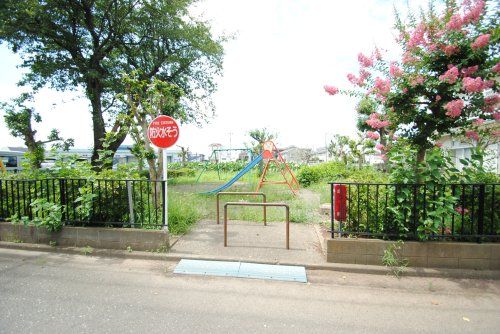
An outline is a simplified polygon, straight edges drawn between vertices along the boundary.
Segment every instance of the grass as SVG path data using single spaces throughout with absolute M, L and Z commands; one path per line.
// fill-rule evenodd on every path
M 214 188 L 228 181 L 235 173 L 220 174 L 226 177 L 219 182 L 216 170 L 203 173 L 199 183 L 196 182 L 197 175 L 193 177 L 181 177 L 170 183 L 169 188 L 169 229 L 174 234 L 186 233 L 199 219 L 206 219 L 215 220 L 216 214 L 216 196 L 200 194 L 200 193 Z M 282 202 L 290 205 L 290 220 L 297 223 L 314 222 L 320 222 L 317 214 L 320 202 L 323 202 L 323 197 L 328 198 L 328 185 L 322 184 L 313 189 L 306 190 L 318 197 L 315 192 L 320 191 L 320 200 L 312 199 L 293 195 L 286 185 L 265 185 L 260 191 L 266 194 L 268 202 Z M 229 220 L 262 221 L 262 209 L 257 207 L 231 207 L 229 213 Z M 254 191 L 257 187 L 259 179 L 256 172 L 252 171 L 244 176 L 228 190 L 237 192 Z M 284 208 L 267 208 L 267 221 L 285 221 Z M 235 196 L 225 196 L 222 202 L 233 201 L 261 201 L 261 197 Z M 279 180 L 283 177 L 278 173 L 268 173 L 268 179 Z

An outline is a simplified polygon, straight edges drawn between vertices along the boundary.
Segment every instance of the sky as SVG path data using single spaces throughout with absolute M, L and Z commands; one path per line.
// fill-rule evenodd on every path
M 191 152 L 210 153 L 209 144 L 220 143 L 227 148 L 239 148 L 250 142 L 249 131 L 256 128 L 266 128 L 278 135 L 275 141 L 279 147 L 294 145 L 299 147 L 320 148 L 335 134 L 355 136 L 356 128 L 355 99 L 339 95 L 330 96 L 324 92 L 323 85 L 328 84 L 344 88 L 350 88 L 345 74 L 358 72 L 357 56 L 359 52 L 370 54 L 376 46 L 387 51 L 387 58 L 397 59 L 398 53 L 394 39 L 394 6 L 405 12 L 407 0 L 352 0 L 348 1 L 326 0 L 205 0 L 193 9 L 193 13 L 209 20 L 215 34 L 225 33 L 234 34 L 236 38 L 226 43 L 223 75 L 218 79 L 219 89 L 213 96 L 217 115 L 201 128 L 193 125 L 182 125 L 178 144 L 189 147 Z M 44 121 L 36 126 L 38 137 L 42 139 L 54 128 L 58 128 L 63 136 L 74 138 L 76 148 L 88 148 L 92 146 L 92 128 L 89 102 L 81 91 L 59 92 L 46 88 L 37 95 L 36 107 Z M 11 52 L 5 44 L 0 44 L 0 101 L 6 101 L 17 96 L 22 90 L 16 84 L 22 76 L 19 57 Z M 22 140 L 14 138 L 8 133 L 2 117 L 0 121 L 0 147 L 23 145 Z M 428 1 L 420 0 L 409 0 L 411 7 L 416 8 Z M 128 137 L 124 144 L 132 144 Z

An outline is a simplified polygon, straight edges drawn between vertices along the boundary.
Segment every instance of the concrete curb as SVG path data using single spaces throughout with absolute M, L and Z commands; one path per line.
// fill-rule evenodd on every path
M 91 256 L 95 256 L 136 259 L 151 260 L 158 260 L 176 262 L 182 259 L 208 260 L 215 261 L 241 261 L 253 263 L 271 264 L 275 264 L 295 266 L 304 266 L 309 270 L 324 270 L 351 273 L 379 275 L 390 275 L 390 270 L 384 266 L 331 263 L 326 263 L 310 264 L 259 260 L 224 257 L 220 256 L 216 257 L 188 254 L 176 253 L 164 253 L 137 251 L 129 252 L 125 250 L 97 249 L 93 249 Z M 429 268 L 406 268 L 401 276 L 418 277 L 430 277 L 447 278 L 470 279 L 487 279 L 500 280 L 500 271 L 484 270 L 435 269 Z M 17 243 L 0 241 L 0 248 L 25 250 L 30 251 L 39 251 L 56 253 L 73 254 L 83 255 L 82 248 L 74 247 L 54 247 L 47 245 L 39 244 Z

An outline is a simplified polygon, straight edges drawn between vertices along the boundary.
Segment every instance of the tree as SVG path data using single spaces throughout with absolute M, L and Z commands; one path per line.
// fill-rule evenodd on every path
M 57 147 L 67 151 L 74 143 L 74 139 L 68 139 L 64 140 L 60 135 L 58 129 L 53 129 L 46 140 L 37 140 L 36 137 L 37 130 L 33 129 L 32 122 L 39 123 L 43 120 L 41 117 L 30 104 L 33 100 L 32 94 L 24 93 L 20 96 L 9 103 L 2 103 L 0 106 L 5 111 L 4 120 L 12 136 L 23 140 L 28 150 L 27 157 L 33 169 L 40 169 L 42 163 L 45 159 L 45 150 L 44 145 L 48 143 L 56 143 Z
M 181 150 L 181 155 L 182 166 L 185 167 L 186 167 L 188 159 L 190 154 L 189 147 L 185 147 L 183 146 L 177 145 Z
M 442 135 L 452 133 L 458 129 L 463 132 L 467 131 L 476 120 L 500 119 L 496 78 L 500 71 L 497 20 L 497 12 L 490 14 L 485 9 L 485 2 L 481 0 L 465 0 L 460 7 L 454 1 L 448 0 L 443 13 L 438 13 L 431 1 L 428 11 L 422 10 L 419 20 L 412 14 L 405 23 L 396 14 L 396 28 L 399 35 L 397 41 L 402 50 L 403 57 L 399 62 L 385 60 L 378 48 L 369 56 L 359 53 L 358 58 L 361 67 L 359 75 L 347 74 L 348 80 L 355 86 L 355 90 L 343 90 L 342 93 L 361 97 L 363 102 L 357 107 L 361 117 L 369 116 L 363 120 L 372 130 L 366 132 L 366 137 L 379 142 L 378 148 L 383 153 L 389 149 L 396 136 L 406 139 L 416 150 L 416 166 L 420 166 L 424 160 L 426 151 L 434 146 L 436 142 Z M 325 89 L 331 96 L 339 92 L 338 88 L 325 85 Z M 417 168 L 414 175 L 420 175 Z
M 137 157 L 140 162 L 146 159 L 148 165 L 150 178 L 152 180 L 160 180 L 164 168 L 162 159 L 158 159 L 161 153 L 161 149 L 156 153 L 148 138 L 148 124 L 156 117 L 163 114 L 171 116 L 176 118 L 185 119 L 185 113 L 180 101 L 183 94 L 182 90 L 177 86 L 155 78 L 152 80 L 142 80 L 137 72 L 135 71 L 128 75 L 123 75 L 123 81 L 125 92 L 120 98 L 124 100 L 129 106 L 130 110 L 130 115 L 126 123 L 130 124 L 130 133 L 135 143 L 132 150 L 133 154 Z
M 48 0 L 44 1 L 22 0 L 5 0 L 0 3 L 0 41 L 6 41 L 14 52 L 20 52 L 23 59 L 22 67 L 30 69 L 20 84 L 30 84 L 37 88 L 48 85 L 60 90 L 83 88 L 91 106 L 94 149 L 91 161 L 95 167 L 99 164 L 99 151 L 115 152 L 124 140 L 129 130 L 130 109 L 116 98 L 116 94 L 124 91 L 121 82 L 121 72 L 129 73 L 133 69 L 142 69 L 142 79 L 147 80 L 156 77 L 179 85 L 187 93 L 185 102 L 193 113 L 187 114 L 185 121 L 197 121 L 196 106 L 205 101 L 211 108 L 210 96 L 216 87 L 212 77 L 221 71 L 223 54 L 222 39 L 214 40 L 206 23 L 193 19 L 188 12 L 188 8 L 195 0 Z

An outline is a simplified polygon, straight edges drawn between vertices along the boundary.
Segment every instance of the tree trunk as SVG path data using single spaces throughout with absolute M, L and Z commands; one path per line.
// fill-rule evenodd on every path
M 426 148 L 422 147 L 419 147 L 417 152 L 417 156 L 415 170 L 416 179 L 416 183 L 421 183 L 422 180 L 421 175 L 422 175 L 421 170 L 421 165 L 425 160 Z
M 92 78 L 87 79 L 87 95 L 91 102 L 92 112 L 93 138 L 93 150 L 91 160 L 92 167 L 96 170 L 100 170 L 100 166 L 98 166 L 99 150 L 103 150 L 103 141 L 105 137 L 106 133 L 105 124 L 102 113 L 102 105 L 101 101 L 103 89 L 98 79 Z
M 91 163 L 95 171 L 99 171 L 103 169 L 112 169 L 112 162 L 103 165 L 99 163 L 99 150 L 104 150 L 103 142 L 107 133 L 102 111 L 102 100 L 103 88 L 100 79 L 92 78 L 87 79 L 87 95 L 91 102 L 92 110 L 93 138 L 93 150 L 91 159 Z M 107 149 L 112 152 L 112 156 L 113 158 L 117 150 L 126 138 L 127 132 L 121 132 L 123 133 L 118 133 L 114 140 L 109 143 L 109 147 Z

